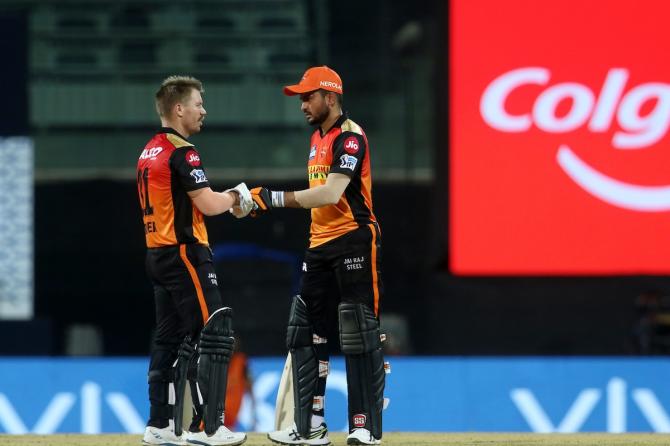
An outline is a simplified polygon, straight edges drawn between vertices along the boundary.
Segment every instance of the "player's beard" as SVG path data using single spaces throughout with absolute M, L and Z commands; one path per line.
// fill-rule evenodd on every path
M 316 114 L 312 114 L 310 118 L 312 119 L 308 118 L 309 125 L 319 126 L 320 125 L 328 118 L 329 114 L 329 109 L 324 103 L 324 107 Z

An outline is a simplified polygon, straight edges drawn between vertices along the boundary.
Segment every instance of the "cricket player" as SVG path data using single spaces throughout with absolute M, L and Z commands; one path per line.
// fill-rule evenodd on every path
M 192 77 L 172 76 L 164 80 L 155 97 L 156 105 L 162 127 L 148 142 L 139 157 L 137 168 L 137 184 L 147 244 L 146 270 L 154 288 L 156 323 L 155 339 L 152 346 L 148 378 L 149 385 L 150 415 L 143 439 L 145 445 L 240 445 L 246 440 L 246 434 L 230 432 L 223 424 L 228 365 L 233 350 L 232 309 L 224 306 L 220 294 L 203 216 L 221 214 L 236 205 L 242 214 L 249 212 L 254 204 L 245 183 L 223 192 L 215 192 L 210 187 L 200 155 L 188 138 L 201 130 L 206 113 L 203 104 L 201 82 Z M 188 432 L 182 436 L 182 418 L 185 386 L 186 380 L 190 381 L 194 405 L 194 417 Z
M 339 323 L 339 345 L 346 359 L 348 391 L 348 445 L 365 445 L 380 444 L 382 436 L 382 411 L 385 376 L 379 328 L 379 307 L 382 291 L 380 272 L 381 244 L 380 227 L 373 212 L 371 182 L 370 148 L 364 130 L 342 111 L 343 86 L 339 75 L 328 66 L 318 66 L 307 70 L 298 84 L 284 87 L 284 95 L 299 95 L 302 110 L 308 123 L 316 127 L 311 137 L 308 155 L 309 189 L 297 191 L 272 191 L 262 186 L 250 190 L 256 206 L 255 214 L 282 207 L 311 209 L 310 245 L 305 254 L 300 294 L 293 297 L 288 323 L 287 344 L 291 356 L 293 377 L 294 423 L 290 428 L 269 433 L 268 438 L 275 443 L 287 445 L 326 445 L 330 443 L 324 418 L 326 381 L 329 370 L 326 301 L 332 277 L 336 278 L 339 291 L 338 315 Z

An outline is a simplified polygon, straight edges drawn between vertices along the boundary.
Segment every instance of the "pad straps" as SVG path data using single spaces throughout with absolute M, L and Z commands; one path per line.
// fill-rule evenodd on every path
M 195 347 L 191 343 L 190 337 L 186 336 L 179 349 L 178 356 L 174 366 L 174 377 L 175 395 L 174 414 L 175 434 L 178 436 L 182 434 L 183 426 L 183 416 L 184 396 L 187 379 L 187 375 L 189 363 L 195 354 Z
M 292 363 L 294 401 L 294 419 L 298 432 L 305 438 L 309 437 L 311 416 L 314 396 L 317 388 L 318 374 L 318 362 L 313 344 L 313 330 L 309 318 L 307 306 L 300 296 L 296 295 L 293 299 L 289 315 L 287 335 L 287 347 L 291 353 Z
M 223 423 L 227 382 L 228 366 L 234 347 L 234 342 L 232 326 L 232 309 L 225 307 L 216 311 L 211 315 L 201 333 L 199 348 L 200 359 L 198 369 L 198 383 L 203 399 L 203 413 L 206 434 L 211 436 Z
M 385 375 L 378 320 L 372 310 L 363 304 L 341 303 L 339 307 L 339 327 L 341 348 L 346 360 L 347 372 L 349 423 L 351 432 L 357 428 L 364 428 L 369 430 L 376 439 L 380 439 L 382 434 L 382 423 L 383 395 L 385 384 Z

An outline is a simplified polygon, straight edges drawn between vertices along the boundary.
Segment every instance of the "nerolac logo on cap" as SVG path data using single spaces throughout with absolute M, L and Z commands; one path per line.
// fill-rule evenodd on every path
M 341 85 L 331 81 L 320 81 L 320 84 L 318 84 L 322 87 L 325 87 L 334 88 L 340 91 L 342 90 L 342 86 Z

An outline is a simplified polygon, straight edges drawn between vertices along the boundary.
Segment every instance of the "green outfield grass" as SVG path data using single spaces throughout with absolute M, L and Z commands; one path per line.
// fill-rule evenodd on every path
M 436 445 L 459 446 L 492 446 L 497 445 L 524 446 L 624 446 L 670 445 L 670 435 L 666 434 L 534 434 L 458 433 L 454 434 L 422 433 L 390 433 L 384 435 L 383 446 L 432 446 Z M 136 446 L 141 444 L 141 435 L 50 435 L 46 436 L 34 435 L 14 436 L 0 435 L 0 445 L 26 446 Z M 264 434 L 249 434 L 246 446 L 273 446 Z M 329 434 L 333 446 L 346 446 L 345 435 L 341 433 Z

